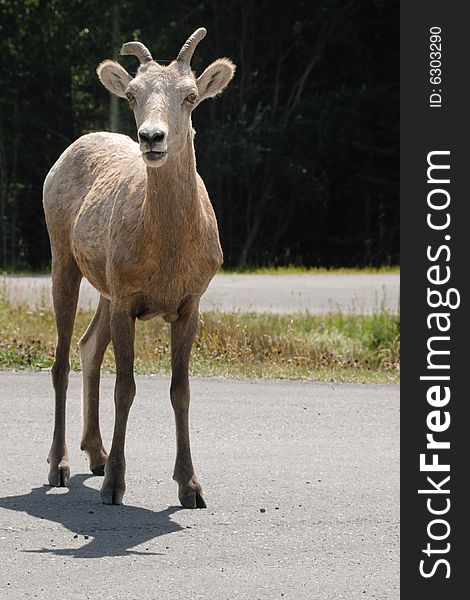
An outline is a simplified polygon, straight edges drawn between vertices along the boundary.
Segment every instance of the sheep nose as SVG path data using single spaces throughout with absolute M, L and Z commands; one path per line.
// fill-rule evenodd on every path
M 138 131 L 138 135 L 140 143 L 145 143 L 151 146 L 154 144 L 163 142 L 166 134 L 163 130 L 159 129 L 152 130 L 146 129 L 142 129 Z

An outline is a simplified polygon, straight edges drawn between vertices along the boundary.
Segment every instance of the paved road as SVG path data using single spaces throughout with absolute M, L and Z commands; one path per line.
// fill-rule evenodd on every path
M 88 476 L 86 459 L 78 449 L 81 416 L 79 374 L 71 377 L 69 412 L 69 434 L 72 474 L 69 491 L 44 487 L 48 470 L 45 461 L 52 430 L 52 405 L 49 373 L 4 373 L 0 373 L 2 488 L 0 503 L 0 595 L 2 599 L 131 600 L 247 600 L 284 598 L 294 600 L 398 600 L 398 586 L 398 443 L 398 387 L 389 386 L 193 379 L 192 433 L 194 461 L 205 488 L 208 510 L 182 511 L 176 505 L 176 484 L 170 480 L 174 455 L 174 431 L 166 377 L 137 377 L 137 398 L 131 412 L 127 447 L 128 491 L 122 508 L 99 504 L 100 478 Z M 109 440 L 112 423 L 112 377 L 104 377 L 103 416 L 105 439 Z
M 313 314 L 321 314 L 335 310 L 371 313 L 383 306 L 394 312 L 398 311 L 399 297 L 399 274 L 292 275 L 219 275 L 215 277 L 202 300 L 202 310 L 216 309 L 226 311 L 289 313 L 309 311 Z M 51 304 L 51 286 L 50 277 L 45 276 L 37 277 L 3 277 L 0 281 L 0 290 L 4 288 L 9 299 L 16 302 L 26 302 L 33 305 L 44 299 L 47 304 Z M 85 308 L 96 305 L 98 296 L 96 292 L 85 279 L 81 286 L 80 305 Z

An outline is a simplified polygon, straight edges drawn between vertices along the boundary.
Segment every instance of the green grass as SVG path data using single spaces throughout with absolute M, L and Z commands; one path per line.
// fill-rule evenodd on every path
M 340 274 L 388 274 L 393 273 L 400 274 L 400 266 L 365 267 L 347 268 L 307 267 L 300 265 L 288 265 L 286 266 L 271 266 L 261 267 L 249 266 L 239 269 L 222 268 L 220 274 L 268 274 L 277 275 L 300 274 L 329 274 L 333 275 Z M 27 275 L 31 276 L 38 275 L 50 275 L 50 270 L 46 269 L 41 271 L 13 270 L 2 271 L 0 275 Z
M 367 267 L 347 268 L 349 267 L 340 268 L 312 267 L 306 267 L 299 265 L 289 265 L 287 266 L 247 267 L 240 269 L 222 269 L 221 274 L 255 274 L 278 275 L 301 274 L 322 275 L 327 274 L 331 275 L 346 274 L 388 274 L 393 273 L 400 274 L 400 266 Z
M 325 316 L 228 313 L 209 312 L 201 316 L 199 331 L 193 347 L 191 366 L 191 374 L 248 378 L 277 378 L 389 383 L 396 383 L 399 379 L 399 316 L 382 310 L 373 315 L 330 314 Z M 53 312 L 47 308 L 14 307 L 4 300 L 0 304 L 0 364 L 3 369 L 22 369 L 33 370 L 49 368 L 53 360 L 56 333 Z M 137 323 L 135 371 L 144 374 L 169 372 L 169 326 L 158 318 L 150 321 Z M 92 311 L 78 311 L 72 343 L 71 365 L 74 370 L 81 370 L 76 343 L 92 318 Z M 115 371 L 111 345 L 104 359 L 104 371 Z

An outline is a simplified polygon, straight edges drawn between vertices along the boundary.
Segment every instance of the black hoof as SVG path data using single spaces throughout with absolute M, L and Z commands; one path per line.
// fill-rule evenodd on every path
M 202 509 L 208 508 L 201 494 L 197 493 L 196 494 L 196 500 L 197 508 Z
M 183 508 L 187 509 L 206 508 L 206 504 L 202 496 L 198 493 L 194 493 L 182 498 L 180 498 L 180 502 Z
M 92 474 L 96 476 L 104 476 L 105 472 L 105 465 L 100 465 L 102 466 L 98 466 L 91 469 Z
M 180 498 L 180 502 L 183 508 L 189 509 L 193 509 L 197 508 L 196 500 L 196 496 L 195 494 L 191 494 L 183 498 Z

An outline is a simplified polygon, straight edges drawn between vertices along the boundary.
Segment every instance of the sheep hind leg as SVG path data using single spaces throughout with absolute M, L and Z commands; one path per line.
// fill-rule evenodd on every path
M 55 421 L 52 445 L 47 459 L 50 466 L 48 479 L 51 486 L 65 487 L 70 476 L 70 470 L 66 440 L 66 396 L 68 385 L 70 366 L 69 360 L 70 346 L 79 293 L 79 289 L 82 276 L 75 262 L 72 257 L 62 257 L 58 259 L 53 256 L 52 271 L 52 283 L 53 301 L 58 338 L 54 363 L 52 367 L 52 376 L 55 395 Z
M 109 301 L 101 295 L 97 310 L 87 330 L 79 342 L 79 348 L 82 367 L 83 381 L 83 432 L 80 449 L 86 451 L 89 457 L 91 472 L 95 475 L 103 476 L 108 455 L 103 445 L 100 429 L 99 418 L 99 399 L 100 371 L 105 351 L 111 339 Z

